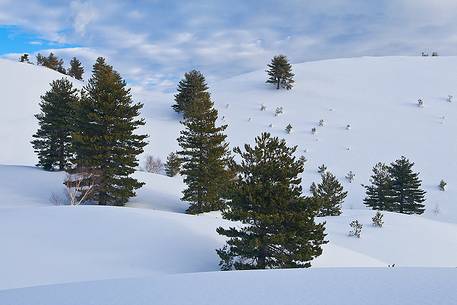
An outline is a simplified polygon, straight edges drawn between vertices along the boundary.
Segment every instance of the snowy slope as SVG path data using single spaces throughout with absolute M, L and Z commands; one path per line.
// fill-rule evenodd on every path
M 318 304 L 317 298 L 328 304 L 393 304 L 451 304 L 457 302 L 455 275 L 457 262 L 457 208 L 454 199 L 457 194 L 457 174 L 455 134 L 457 130 L 457 105 L 446 101 L 447 94 L 457 95 L 457 74 L 453 73 L 457 57 L 387 57 L 344 59 L 295 64 L 296 86 L 292 91 L 277 91 L 264 85 L 265 71 L 254 72 L 210 85 L 212 96 L 220 112 L 220 123 L 229 123 L 228 134 L 231 146 L 251 142 L 261 131 L 268 131 L 299 147 L 299 152 L 308 158 L 303 181 L 304 189 L 318 179 L 317 166 L 323 163 L 340 178 L 349 193 L 342 216 L 325 218 L 328 243 L 324 248 L 324 254 L 313 262 L 311 270 L 222 273 L 218 271 L 218 258 L 214 250 L 225 242 L 214 230 L 220 225 L 229 226 L 217 212 L 196 216 L 183 215 L 187 205 L 180 200 L 183 183 L 181 177 L 168 177 L 140 172 L 134 175 L 146 184 L 125 208 L 83 206 L 79 207 L 56 206 L 55 198 L 64 198 L 63 173 L 49 173 L 33 167 L 36 158 L 29 142 L 37 127 L 33 115 L 38 112 L 39 96 L 49 89 L 49 82 L 63 76 L 46 68 L 0 60 L 0 103 L 5 111 L 0 112 L 0 232 L 0 304 L 21 305 L 34 300 L 34 304 L 125 304 L 127 299 L 136 304 L 149 304 L 159 300 L 161 304 L 253 304 L 251 297 L 263 304 L 303 304 L 306 299 Z M 381 229 L 370 226 L 373 212 L 362 206 L 363 188 L 359 185 L 368 183 L 371 167 L 378 161 L 390 162 L 404 154 L 415 161 L 427 191 L 427 212 L 423 217 L 385 213 L 385 226 Z M 172 95 L 157 99 L 142 98 L 147 125 L 144 129 L 150 136 L 147 152 L 163 158 L 177 147 L 176 138 L 180 130 L 179 117 L 171 111 Z M 349 222 L 357 218 L 364 226 L 361 239 L 348 238 Z M 232 289 L 247 287 L 253 283 L 255 290 L 241 289 L 240 299 L 231 299 L 225 294 Z M 351 169 L 357 176 L 351 185 L 343 177 Z M 446 192 L 439 191 L 437 185 L 444 178 L 450 186 Z M 193 287 L 212 287 L 214 293 L 204 294 Z M 276 118 L 273 109 L 282 105 L 286 113 Z M 333 288 L 336 294 L 326 295 L 320 290 L 326 285 Z M 290 123 L 293 127 L 293 134 L 285 134 L 284 127 Z M 424 98 L 425 108 L 417 108 L 417 98 Z M 325 120 L 326 127 L 316 127 L 320 118 Z M 268 288 L 283 282 L 276 292 Z M 260 112 L 260 104 L 268 106 L 266 111 Z M 319 128 L 316 135 L 310 134 L 313 127 Z M 148 277 L 143 279 L 125 280 L 133 277 Z M 385 267 L 390 264 L 397 264 L 395 269 Z M 47 287 L 21 288 L 51 284 Z M 335 267 L 359 267 L 341 269 Z
M 448 305 L 455 304 L 457 299 L 456 269 L 406 268 L 366 269 L 339 268 L 333 269 L 283 270 L 257 271 L 219 272 L 192 274 L 184 274 L 138 279 L 129 279 L 79 283 L 0 291 L 0 300 L 2 304 L 15 305 L 98 305 L 102 304 L 117 305 L 133 304 L 138 305 L 160 304 L 165 305 L 250 305 L 254 304 L 271 305 L 302 305 L 306 304 L 319 305 L 361 304 L 366 305 Z
M 37 161 L 30 143 L 32 139 L 32 135 L 36 132 L 38 125 L 34 115 L 39 112 L 39 108 L 40 96 L 44 94 L 50 88 L 49 84 L 54 80 L 59 79 L 65 76 L 53 70 L 43 67 L 0 59 L 0 82 L 1 86 L 0 103 L 2 109 L 0 112 L 0 138 L 1 142 L 0 157 L 0 164 L 29 165 L 34 165 Z M 73 78 L 69 78 L 77 88 L 81 87 L 81 83 Z

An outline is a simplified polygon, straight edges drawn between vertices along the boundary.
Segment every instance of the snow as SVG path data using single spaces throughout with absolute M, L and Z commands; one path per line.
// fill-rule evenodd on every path
M 0 114 L 0 243 L 0 304 L 16 305 L 27 304 L 95 304 L 100 305 L 139 304 L 452 304 L 457 302 L 457 207 L 454 200 L 457 195 L 457 145 L 454 140 L 457 123 L 457 105 L 446 100 L 448 95 L 456 95 L 457 75 L 452 70 L 457 64 L 457 57 L 365 57 L 294 64 L 296 87 L 290 91 L 277 91 L 264 84 L 265 71 L 257 71 L 212 84 L 210 90 L 214 101 L 228 127 L 228 138 L 232 147 L 252 142 L 261 131 L 268 131 L 299 147 L 298 153 L 308 159 L 303 176 L 303 189 L 307 190 L 312 181 L 319 181 L 318 166 L 325 163 L 349 191 L 342 216 L 319 219 L 326 222 L 327 244 L 322 255 L 312 262 L 313 267 L 306 270 L 280 270 L 233 272 L 219 272 L 218 258 L 214 250 L 224 245 L 224 239 L 214 231 L 220 226 L 236 225 L 222 219 L 218 212 L 195 216 L 184 215 L 187 205 L 179 200 L 184 186 L 181 176 L 169 177 L 137 171 L 134 176 L 145 184 L 124 208 L 91 206 L 64 206 L 64 173 L 43 171 L 33 166 L 37 161 L 30 143 L 31 135 L 35 132 L 39 98 L 49 87 L 49 82 L 63 76 L 46 68 L 0 60 L 0 101 L 3 110 Z M 367 184 L 373 165 L 379 161 L 390 162 L 403 155 L 415 162 L 427 192 L 426 213 L 420 216 L 384 213 L 384 227 L 377 228 L 370 225 L 374 212 L 363 207 L 364 188 L 360 184 Z M 176 139 L 180 131 L 179 117 L 170 108 L 173 99 L 172 94 L 149 100 L 141 95 L 147 125 L 142 130 L 150 135 L 146 153 L 165 159 L 168 153 L 177 149 Z M 349 224 L 355 218 L 363 224 L 361 239 L 348 236 Z M 438 184 L 442 178 L 449 184 L 446 192 L 439 191 Z M 344 177 L 350 170 L 356 174 L 354 183 L 349 183 Z M 275 117 L 274 111 L 279 105 L 284 107 L 284 114 Z M 289 123 L 294 127 L 291 134 L 286 133 L 285 128 Z M 417 107 L 418 98 L 424 99 L 424 108 Z M 321 119 L 325 120 L 325 127 L 317 126 Z M 310 134 L 313 127 L 317 128 L 316 135 Z M 82 83 L 72 80 L 78 88 Z M 268 108 L 260 112 L 262 104 Z
M 324 305 L 358 304 L 369 305 L 446 305 L 455 304 L 457 297 L 457 285 L 455 281 L 457 269 L 443 268 L 367 268 L 363 269 L 345 268 L 329 269 L 281 270 L 257 271 L 219 272 L 191 274 L 183 274 L 137 279 L 128 279 L 78 283 L 0 291 L 0 299 L 4 304 L 25 305 L 98 305 L 102 304 L 121 305 L 127 304 L 144 305 L 156 304 L 167 305 L 230 305 L 234 304 L 243 305 L 261 304 L 266 305 L 301 305 L 305 304 Z

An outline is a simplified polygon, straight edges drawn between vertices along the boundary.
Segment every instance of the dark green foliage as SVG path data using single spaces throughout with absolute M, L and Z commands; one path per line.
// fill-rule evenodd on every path
M 73 57 L 70 62 L 70 67 L 68 70 L 68 75 L 78 80 L 82 80 L 83 78 L 84 69 L 80 61 L 75 57 Z
M 31 63 L 29 59 L 29 54 L 26 53 L 22 55 L 21 56 L 19 60 L 19 61 L 25 63 L 23 62 L 27 63 L 31 64 Z
M 366 197 L 363 203 L 375 210 L 381 210 L 394 211 L 392 199 L 392 180 L 390 176 L 389 168 L 386 164 L 379 162 L 374 166 L 373 170 L 373 174 L 370 179 L 371 185 L 367 186 L 363 186 L 366 188 Z
M 310 188 L 310 192 L 312 193 L 313 197 L 319 200 L 321 204 L 318 216 L 337 216 L 341 214 L 341 206 L 343 202 L 347 195 L 347 191 L 343 191 L 343 187 L 333 174 L 329 172 L 324 172 L 326 173 L 321 174 L 322 181 L 317 185 L 313 182 Z
M 322 174 L 325 173 L 326 169 L 327 171 L 327 166 L 324 165 L 326 164 L 322 164 L 322 165 L 318 167 L 318 173 Z
M 124 205 L 130 197 L 135 196 L 135 190 L 144 185 L 130 176 L 138 165 L 137 156 L 144 151 L 146 135 L 139 135 L 135 133 L 137 128 L 145 124 L 144 120 L 138 118 L 142 104 L 133 102 L 130 92 L 121 76 L 102 58 L 98 58 L 93 67 L 93 73 L 82 93 L 81 101 L 77 110 L 76 130 L 73 136 L 73 144 L 76 155 L 75 165 L 77 169 L 93 174 L 91 178 L 95 183 L 91 199 L 102 205 Z
M 39 129 L 33 136 L 34 140 L 31 142 L 38 156 L 39 160 L 38 166 L 42 167 L 46 170 L 53 170 L 57 168 L 61 170 L 68 168 L 71 155 L 71 134 L 73 126 L 74 114 L 74 108 L 78 100 L 77 90 L 73 88 L 72 83 L 63 77 L 62 79 L 51 82 L 51 89 L 42 96 L 40 105 L 41 113 L 35 115 L 39 123 Z
M 284 140 L 273 138 L 267 133 L 262 133 L 256 140 L 256 146 L 245 145 L 245 153 L 239 148 L 234 149 L 235 153 L 241 157 L 241 164 L 232 163 L 233 170 L 238 173 L 232 189 L 228 197 L 227 207 L 223 212 L 224 218 L 234 221 L 240 221 L 243 225 L 239 228 L 218 228 L 216 232 L 229 238 L 226 246 L 216 251 L 221 259 L 220 265 L 223 270 L 242 269 L 289 268 L 310 267 L 310 261 L 322 253 L 322 245 L 326 243 L 324 231 L 326 223 L 316 224 L 314 220 L 320 205 L 315 199 L 302 197 L 301 179 L 299 175 L 303 172 L 303 161 L 297 159 L 293 156 L 297 147 L 288 148 Z
M 177 112 L 186 115 L 186 111 L 193 102 L 205 99 L 210 99 L 209 93 L 207 92 L 208 88 L 204 75 L 200 72 L 196 70 L 192 70 L 192 71 L 185 73 L 184 78 L 179 83 L 177 89 L 178 92 L 175 96 L 175 104 L 171 107 Z
M 229 160 L 228 144 L 225 143 L 226 135 L 223 133 L 227 126 L 225 125 L 218 127 L 215 126 L 218 113 L 213 107 L 209 94 L 202 92 L 202 94 L 197 94 L 192 100 L 191 104 L 187 105 L 182 123 L 185 128 L 178 139 L 181 149 L 178 153 L 182 163 L 181 174 L 185 176 L 184 181 L 188 186 L 183 192 L 182 200 L 190 202 L 190 206 L 187 211 L 189 214 L 197 214 L 221 209 L 223 203 L 222 196 L 226 189 L 230 178 L 230 174 L 226 167 Z
M 290 124 L 288 124 L 285 129 L 285 130 L 289 135 L 291 133 L 292 129 L 292 125 Z
M 423 214 L 425 205 L 421 204 L 425 201 L 425 191 L 421 190 L 421 182 L 418 176 L 420 174 L 412 172 L 413 163 L 403 157 L 388 166 L 379 162 L 373 169 L 373 174 L 370 180 L 371 186 L 365 186 L 367 195 L 363 202 L 374 209 L 383 210 L 408 214 Z
M 172 152 L 168 155 L 167 160 L 167 161 L 165 165 L 165 172 L 167 176 L 172 177 L 177 176 L 175 175 L 179 174 L 181 165 L 181 161 L 176 153 Z
M 412 171 L 414 164 L 403 156 L 391 164 L 389 170 L 392 180 L 392 203 L 395 211 L 407 214 L 421 214 L 425 211 L 423 203 L 425 200 L 425 196 L 426 192 L 420 189 L 421 185 L 421 181 L 418 177 L 419 174 Z
M 292 72 L 292 67 L 288 60 L 286 56 L 282 55 L 278 55 L 273 58 L 271 63 L 268 66 L 267 72 L 269 77 L 266 83 L 271 83 L 276 85 L 276 89 L 284 88 L 288 90 L 292 89 L 294 81 L 294 75 Z
M 37 61 L 37 65 L 41 65 L 59 72 L 63 74 L 66 74 L 66 70 L 63 66 L 64 64 L 63 60 L 58 58 L 55 54 L 51 52 L 48 57 L 46 57 L 38 53 L 36 57 Z

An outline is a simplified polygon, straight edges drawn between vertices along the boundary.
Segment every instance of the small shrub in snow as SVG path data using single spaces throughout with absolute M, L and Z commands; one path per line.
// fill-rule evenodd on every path
M 352 149 L 350 147 L 346 147 L 346 150 L 349 151 Z
M 438 53 L 436 52 L 432 52 L 432 56 L 434 57 L 438 56 Z
M 421 56 L 426 57 L 430 55 L 426 52 L 422 52 L 421 55 Z
M 221 119 L 221 121 L 225 121 L 225 116 L 222 116 Z
M 270 122 L 269 127 L 272 128 L 273 126 L 272 122 L 271 124 Z
M 318 173 L 323 174 L 327 169 L 327 168 L 323 163 L 322 165 L 318 167 Z
M 352 183 L 354 179 L 355 175 L 352 171 L 349 171 L 347 175 L 344 177 L 349 181 L 347 182 Z
M 280 116 L 278 115 L 283 114 L 283 107 L 277 107 L 275 111 L 275 116 Z
M 445 189 L 447 185 L 447 183 L 443 180 L 441 180 L 439 184 L 439 187 L 441 191 L 445 191 Z
M 372 219 L 373 226 L 378 227 L 382 227 L 384 222 L 383 219 L 383 214 L 379 211 L 377 211 L 375 215 Z
M 230 105 L 227 103 L 225 106 L 226 109 L 228 109 Z
M 448 95 L 447 100 L 450 104 L 453 100 L 453 96 L 452 95 Z
M 350 130 L 351 129 L 351 125 L 349 124 L 346 125 L 346 130 Z
M 351 229 L 349 232 L 349 236 L 353 236 L 359 238 L 360 238 L 363 225 L 357 220 L 353 220 L 350 224 Z
M 263 111 L 267 110 L 266 109 L 266 106 L 263 104 L 261 104 L 260 110 Z
M 146 172 L 159 174 L 163 172 L 164 168 L 164 164 L 162 162 L 160 158 L 155 158 L 151 155 L 147 155 L 144 164 L 144 169 Z
M 252 120 L 252 118 L 250 116 L 248 119 L 248 122 L 251 122 Z
M 291 124 L 288 124 L 285 129 L 285 130 L 289 135 L 291 133 L 292 129 L 292 128 Z
M 418 107 L 422 108 L 424 105 L 424 101 L 421 99 L 418 100 L 418 105 L 417 103 Z
M 322 118 L 319 122 L 319 126 L 323 127 L 325 123 L 323 119 Z
M 68 204 L 75 206 L 80 205 L 89 200 L 94 190 L 95 182 L 95 175 L 89 171 L 83 171 L 73 174 L 67 174 L 64 184 L 66 189 L 66 195 Z
M 312 132 L 313 136 L 316 132 L 317 130 L 314 126 L 311 130 L 311 134 Z

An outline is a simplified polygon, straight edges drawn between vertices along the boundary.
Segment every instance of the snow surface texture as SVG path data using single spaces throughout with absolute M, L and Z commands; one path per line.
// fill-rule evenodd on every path
M 125 208 L 86 206 L 75 207 L 61 206 L 64 200 L 63 173 L 49 173 L 33 167 L 36 157 L 29 142 L 37 127 L 34 114 L 38 112 L 39 96 L 49 89 L 49 82 L 63 76 L 46 68 L 0 60 L 0 101 L 3 110 L 0 114 L 0 240 L 0 304 L 16 305 L 27 304 L 173 304 L 342 304 L 349 304 L 457 304 L 457 207 L 453 199 L 457 194 L 457 146 L 454 142 L 457 118 L 457 105 L 446 100 L 448 95 L 456 95 L 457 74 L 453 73 L 457 58 L 390 57 L 331 60 L 294 65 L 297 86 L 291 91 L 277 91 L 264 84 L 265 74 L 262 70 L 210 85 L 212 95 L 220 114 L 220 124 L 229 123 L 228 134 L 232 146 L 252 142 L 261 131 L 268 131 L 299 147 L 299 153 L 308 157 L 302 186 L 307 190 L 311 182 L 319 180 L 317 166 L 324 164 L 337 175 L 349 192 L 342 216 L 325 218 L 328 244 L 324 248 L 324 254 L 312 262 L 313 268 L 307 270 L 250 272 L 207 272 L 219 270 L 215 250 L 225 243 L 215 231 L 216 227 L 233 225 L 216 213 L 193 216 L 182 214 L 188 206 L 179 200 L 184 186 L 181 178 L 138 172 L 134 175 L 146 184 Z M 427 212 L 422 217 L 385 213 L 383 229 L 370 225 L 374 212 L 363 207 L 364 190 L 360 184 L 367 184 L 372 166 L 379 161 L 390 162 L 404 154 L 415 162 L 427 192 Z M 180 131 L 179 118 L 170 108 L 173 99 L 171 94 L 168 99 L 145 101 L 143 115 L 147 121 L 144 131 L 150 135 L 147 153 L 163 158 L 177 147 L 176 138 Z M 356 218 L 363 224 L 361 239 L 348 237 L 349 223 Z M 357 175 L 351 184 L 343 178 L 351 170 Z M 445 193 L 437 187 L 442 178 L 449 184 Z M 274 110 L 282 105 L 284 114 L 275 117 Z M 286 134 L 285 127 L 290 123 L 293 128 L 291 134 Z M 424 99 L 424 107 L 417 107 L 418 98 Z M 322 118 L 325 126 L 317 126 Z M 78 88 L 83 84 L 73 80 Z M 259 110 L 263 103 L 267 110 Z

